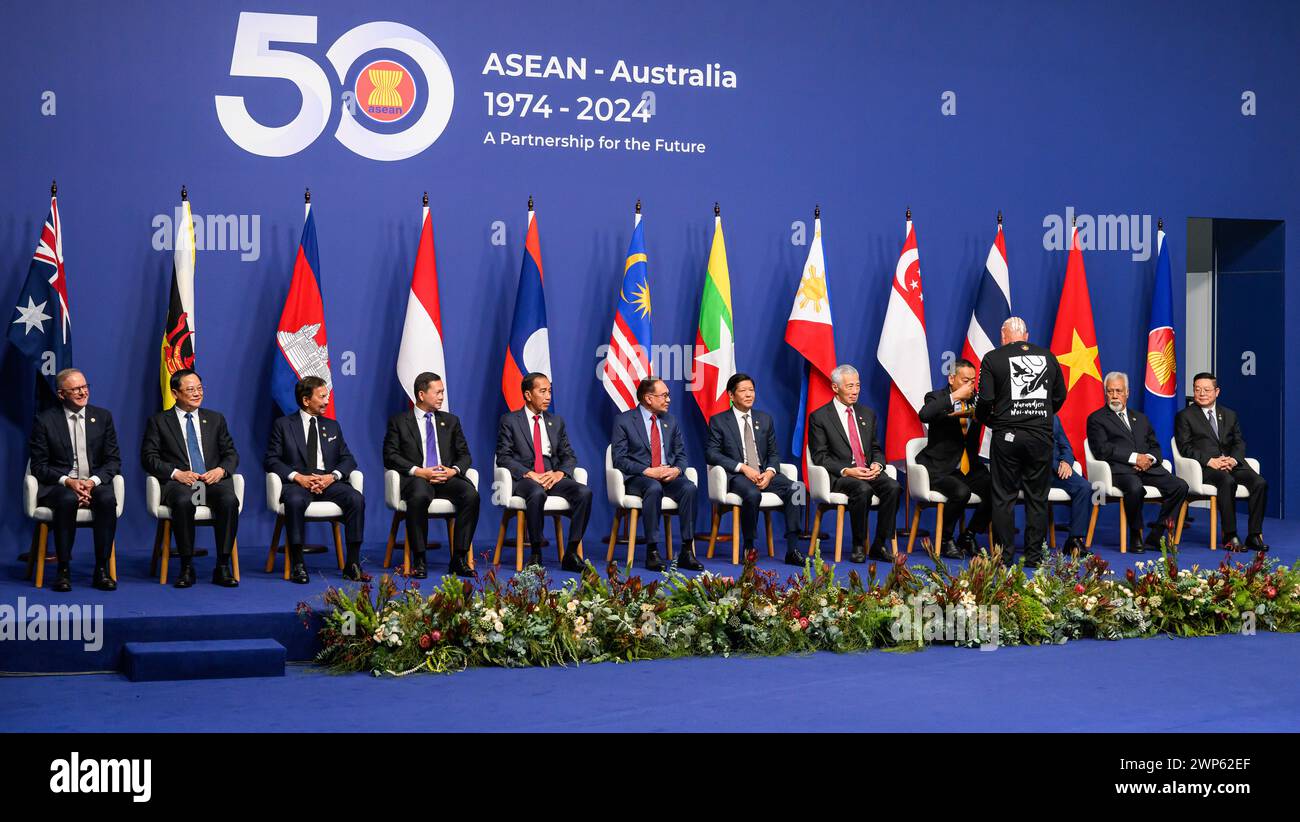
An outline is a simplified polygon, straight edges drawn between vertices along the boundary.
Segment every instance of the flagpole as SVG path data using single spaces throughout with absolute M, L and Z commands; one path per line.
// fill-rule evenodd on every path
M 815 507 L 809 497 L 808 467 L 812 464 L 808 446 L 807 418 L 814 409 L 807 408 L 807 398 L 811 381 L 812 365 L 805 360 L 804 367 L 807 376 L 805 382 L 803 404 L 806 412 L 802 421 L 804 437 L 802 448 L 801 461 L 802 474 L 805 482 L 804 528 L 800 538 L 809 540 L 810 549 L 813 535 L 813 511 Z M 817 521 L 819 543 L 823 540 L 829 539 L 831 535 L 827 532 L 820 531 L 820 516 Z M 815 203 L 814 214 L 815 227 L 821 216 L 820 205 Z

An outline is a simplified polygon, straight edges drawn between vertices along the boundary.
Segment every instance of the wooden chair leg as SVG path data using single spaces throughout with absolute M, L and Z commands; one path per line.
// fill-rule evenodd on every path
M 767 538 L 767 547 L 769 558 L 774 558 L 774 538 L 772 528 L 772 521 L 771 510 L 764 511 L 765 519 L 765 527 Z
M 502 512 L 502 518 L 496 543 L 493 561 L 494 566 L 499 566 L 501 553 L 506 533 L 507 524 L 510 513 L 508 510 Z
M 1049 544 L 1054 551 L 1057 547 L 1057 540 L 1055 528 L 1053 506 L 1049 500 L 1047 505 L 1048 513 Z
M 819 546 L 820 526 L 821 517 L 824 511 L 820 505 L 809 505 L 806 509 L 808 513 L 810 541 L 809 552 L 810 556 L 818 551 Z
M 1100 504 L 1093 505 L 1085 541 L 1085 548 L 1091 548 L 1095 527 L 1099 512 Z
M 912 507 L 912 514 L 908 540 L 906 547 L 906 554 L 912 553 L 915 540 L 919 525 L 919 521 L 921 512 L 920 506 L 918 505 Z
M 159 583 L 165 585 L 167 581 L 170 550 L 171 534 L 171 520 L 163 520 L 161 555 L 160 556 L 160 568 Z
M 557 515 L 553 517 L 553 521 L 558 547 L 558 558 L 563 561 L 565 554 L 565 547 L 563 530 L 562 525 L 562 517 Z
M 116 560 L 115 540 L 110 544 L 109 567 L 109 577 L 115 582 L 117 581 Z
M 673 559 L 673 543 L 672 516 L 666 513 L 663 517 L 664 523 L 665 544 L 666 557 L 670 563 Z
M 403 575 L 409 577 L 410 573 L 410 561 L 411 557 L 410 536 L 409 528 L 403 536 Z
M 633 508 L 629 510 L 628 521 L 627 543 L 628 547 L 626 564 L 629 569 L 632 566 L 634 561 L 634 551 L 637 521 L 639 513 L 639 509 Z
M 711 560 L 714 556 L 715 548 L 717 537 L 720 518 L 720 506 L 715 503 L 712 506 L 710 539 L 706 556 Z
M 516 572 L 521 572 L 523 569 L 523 553 L 525 522 L 525 513 L 521 511 L 516 512 L 516 545 L 515 558 Z
M 1217 546 L 1217 527 L 1218 523 L 1217 512 L 1217 497 L 1212 497 L 1210 501 L 1210 549 L 1215 550 Z
M 42 588 L 43 584 L 45 563 L 45 556 L 49 533 L 49 526 L 43 522 L 38 525 L 39 531 L 39 546 L 36 553 L 35 566 L 35 587 Z
M 383 568 L 388 569 L 391 565 L 392 554 L 395 548 L 396 536 L 401 519 L 401 512 L 394 511 L 391 525 L 387 540 Z
M 936 506 L 936 529 L 933 540 L 936 550 L 941 549 L 943 537 L 946 532 L 944 530 L 944 503 L 938 503 Z M 883 523 L 878 520 L 877 525 L 878 528 L 882 527 Z
M 333 532 L 336 549 L 336 554 L 339 570 L 343 570 L 345 565 L 341 526 L 339 522 L 335 521 L 332 528 Z
M 1123 500 L 1121 498 L 1120 507 L 1120 550 L 1122 554 L 1127 553 L 1127 540 L 1128 534 L 1126 510 Z
M 1184 502 L 1180 509 L 1176 530 L 1174 536 L 1174 544 L 1176 548 L 1180 544 L 1186 515 L 1190 503 Z
M 842 505 L 836 505 L 836 512 L 835 551 L 835 561 L 838 565 L 841 561 L 842 551 L 843 521 L 846 507 Z
M 612 562 L 622 513 L 622 512 L 616 509 L 612 524 L 608 544 L 606 562 Z
M 159 553 L 161 544 L 163 520 L 158 520 L 156 524 L 155 533 L 155 538 L 151 557 L 150 574 L 152 576 L 158 573 L 158 569 L 160 557 Z M 33 541 L 33 551 L 35 548 L 35 541 Z
M 741 514 L 741 508 L 738 506 L 733 506 L 731 510 L 732 516 L 732 559 L 733 565 L 740 565 L 740 544 L 742 539 Z
M 237 582 L 240 581 L 240 569 L 239 560 L 237 539 L 232 541 L 232 565 L 234 578 Z
M 273 530 L 273 534 L 264 571 L 269 574 L 273 572 L 279 540 L 283 526 L 284 520 L 282 515 L 277 515 L 276 521 Z M 288 561 L 286 549 L 286 566 Z

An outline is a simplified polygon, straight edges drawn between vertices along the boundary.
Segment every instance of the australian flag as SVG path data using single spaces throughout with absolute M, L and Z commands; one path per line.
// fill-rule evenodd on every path
M 8 331 L 8 339 L 32 361 L 52 392 L 56 391 L 55 374 L 72 365 L 71 323 L 68 305 L 67 280 L 62 249 L 62 235 L 56 197 L 52 196 L 49 211 L 25 282 L 15 302 L 15 314 Z

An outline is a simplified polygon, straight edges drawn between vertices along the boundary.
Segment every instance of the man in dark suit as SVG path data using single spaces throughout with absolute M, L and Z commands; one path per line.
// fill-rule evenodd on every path
M 892 561 L 892 556 L 886 552 L 885 545 L 896 529 L 896 513 L 901 491 L 900 485 L 884 471 L 885 459 L 878 441 L 876 416 L 873 410 L 857 403 L 861 385 L 858 373 L 852 366 L 840 365 L 831 374 L 834 399 L 811 414 L 809 418 L 808 446 L 812 463 L 823 467 L 830 473 L 832 491 L 847 494 L 853 543 L 852 562 L 863 563 L 867 560 L 868 514 L 873 494 L 880 499 L 875 536 L 868 555 L 876 561 Z
M 1053 456 L 1055 471 L 1050 488 L 1065 490 L 1070 498 L 1071 512 L 1067 539 L 1063 552 L 1068 555 L 1075 551 L 1087 552 L 1086 534 L 1094 490 L 1090 482 L 1074 470 L 1076 458 L 1059 418 L 1053 416 Z
M 175 583 L 176 588 L 191 588 L 195 582 L 193 563 L 196 506 L 205 505 L 210 509 L 215 533 L 217 558 L 212 577 L 213 583 L 226 587 L 237 587 L 230 565 L 233 544 L 237 534 L 238 502 L 231 478 L 238 464 L 238 455 L 224 418 L 220 413 L 200 408 L 205 396 L 200 376 L 191 369 L 180 369 L 171 375 L 169 385 L 174 401 L 173 408 L 154 415 L 147 423 L 141 450 L 142 468 L 161 483 L 161 502 L 170 509 L 173 531 L 181 561 L 181 571 Z
M 383 451 L 385 468 L 401 473 L 401 498 L 406 504 L 406 531 L 413 554 L 412 577 L 427 578 L 426 557 L 428 510 L 434 499 L 446 499 L 455 506 L 455 536 L 449 570 L 461 576 L 472 576 L 468 560 L 479 512 L 480 496 L 465 474 L 472 464 L 469 449 L 458 417 L 441 410 L 445 394 L 445 386 L 440 375 L 423 371 L 414 381 L 415 408 L 390 417 L 384 440 Z
M 57 394 L 61 404 L 36 415 L 29 442 L 30 470 L 39 485 L 37 500 L 39 506 L 52 510 L 51 530 L 54 536 L 58 567 L 52 591 L 70 592 L 70 557 L 75 537 L 77 509 L 89 509 L 94 515 L 93 529 L 95 560 L 93 584 L 96 589 L 107 591 L 116 590 L 117 584 L 108 571 L 108 562 L 115 536 L 117 503 L 111 480 L 120 473 L 121 463 L 113 420 L 107 409 L 89 405 L 89 386 L 82 371 L 69 368 L 56 374 Z
M 1164 469 L 1161 464 L 1162 452 L 1153 429 L 1145 415 L 1127 408 L 1129 387 L 1127 375 L 1121 372 L 1109 372 L 1103 381 L 1108 404 L 1090 414 L 1087 421 L 1087 438 L 1094 457 L 1110 464 L 1114 484 L 1122 493 L 1133 553 L 1143 553 L 1145 548 L 1159 550 L 1160 540 L 1189 493 L 1187 484 Z M 1140 539 L 1144 486 L 1156 487 L 1164 499 L 1157 521 L 1147 533 L 1144 544 Z
M 694 554 L 693 543 L 697 488 L 684 474 L 687 464 L 683 436 L 676 420 L 666 412 L 670 403 L 670 393 L 664 381 L 654 378 L 640 380 L 637 390 L 638 406 L 615 417 L 611 446 L 612 466 L 624 474 L 626 493 L 641 497 L 646 552 L 645 567 L 651 571 L 661 571 L 664 566 L 658 550 L 662 500 L 664 496 L 675 501 L 680 512 L 682 537 L 677 566 L 691 570 L 703 570 Z
M 1220 390 L 1213 373 L 1203 372 L 1194 376 L 1193 391 L 1194 404 L 1180 411 L 1175 418 L 1175 440 L 1182 456 L 1194 459 L 1201 464 L 1203 481 L 1217 489 L 1217 507 L 1223 523 L 1224 547 L 1228 550 L 1269 551 L 1269 546 L 1263 542 L 1262 528 L 1268 493 L 1267 482 L 1246 463 L 1246 448 L 1236 411 L 1216 405 Z M 1244 546 L 1238 537 L 1236 510 L 1236 490 L 1239 485 L 1248 489 L 1248 537 Z
M 360 551 L 364 530 L 364 496 L 349 484 L 349 475 L 358 466 L 347 447 L 339 423 L 322 415 L 329 402 L 330 389 L 322 378 L 309 376 L 300 380 L 294 388 L 299 410 L 274 421 L 264 461 L 264 470 L 278 474 L 284 483 L 281 498 L 285 511 L 284 517 L 290 566 L 290 580 L 301 585 L 310 581 L 303 559 L 306 508 L 313 501 L 333 502 L 342 509 L 347 553 L 343 577 L 356 582 L 368 578 L 360 569 Z
M 736 373 L 729 378 L 726 386 L 732 405 L 730 412 L 715 414 L 710 421 L 706 458 L 709 465 L 722 467 L 728 474 L 728 492 L 741 497 L 741 527 L 744 551 L 754 550 L 760 501 L 763 493 L 774 493 L 784 502 L 785 537 L 787 546 L 785 563 L 798 566 L 805 564 L 798 545 L 803 495 L 802 486 L 779 473 L 780 462 L 774 423 L 771 416 L 754 408 L 756 391 L 752 378 L 745 373 Z
M 979 456 L 982 429 L 974 420 L 976 369 L 970 361 L 960 358 L 954 365 L 947 387 L 927 393 L 918 418 L 928 426 L 928 444 L 916 457 L 916 462 L 926 468 L 932 489 L 946 496 L 944 533 L 937 535 L 941 540 L 941 556 L 956 559 L 977 553 L 975 534 L 988 529 L 992 498 L 991 474 Z M 957 524 L 965 521 L 965 509 L 973 492 L 982 499 L 968 526 L 962 529 L 956 545 L 951 536 Z
M 525 405 L 523 409 L 505 414 L 499 420 L 495 464 L 508 470 L 513 478 L 513 494 L 525 499 L 525 520 L 531 547 L 529 564 L 540 566 L 542 562 L 541 545 L 543 541 L 544 507 L 547 496 L 559 496 L 569 503 L 570 528 L 561 568 L 577 572 L 584 568 L 576 550 L 585 533 L 589 517 L 592 497 L 590 488 L 572 478 L 578 459 L 568 439 L 564 421 L 548 411 L 552 395 L 552 383 L 546 375 L 534 371 L 522 378 L 521 387 Z

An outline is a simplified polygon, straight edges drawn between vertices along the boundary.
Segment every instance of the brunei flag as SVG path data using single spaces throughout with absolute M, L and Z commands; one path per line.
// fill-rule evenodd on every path
M 160 374 L 162 405 L 163 411 L 174 407 L 174 400 L 170 387 L 170 378 L 177 370 L 193 368 L 195 363 L 194 344 L 195 321 L 194 314 L 195 242 L 191 209 L 186 191 L 183 187 L 181 208 L 177 211 L 180 217 L 175 226 L 174 256 L 168 310 L 161 341 Z
M 693 361 L 691 381 L 688 387 L 706 421 L 731 407 L 725 385 L 736 372 L 734 342 L 734 331 L 730 280 L 719 208 L 715 205 L 715 222 L 712 243 L 703 290 Z

